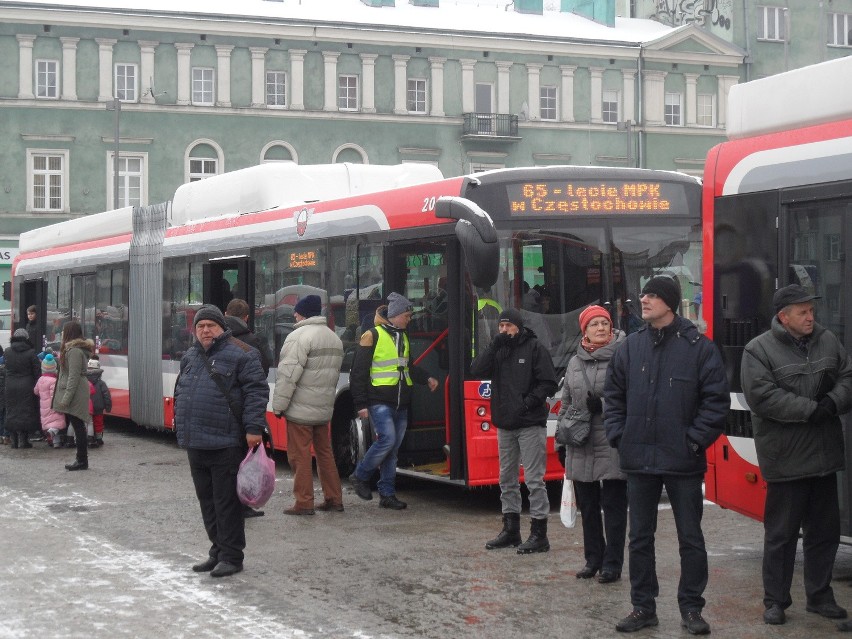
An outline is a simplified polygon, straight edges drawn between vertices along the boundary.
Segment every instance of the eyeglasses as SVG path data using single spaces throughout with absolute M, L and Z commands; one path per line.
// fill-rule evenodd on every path
M 658 294 L 650 292 L 644 292 L 640 294 L 640 299 L 644 297 L 653 300 L 653 299 L 657 299 L 660 297 Z

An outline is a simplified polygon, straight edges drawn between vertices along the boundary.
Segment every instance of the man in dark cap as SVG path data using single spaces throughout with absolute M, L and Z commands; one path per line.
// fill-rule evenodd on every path
M 792 603 L 790 591 L 800 527 L 803 533 L 806 610 L 833 619 L 846 618 L 847 611 L 837 605 L 831 585 L 833 566 L 840 539 L 840 521 L 836 473 L 845 469 L 844 440 L 840 415 L 852 409 L 852 361 L 835 335 L 814 321 L 814 300 L 821 299 L 801 285 L 791 284 L 776 291 L 773 300 L 775 315 L 768 330 L 746 344 L 741 366 L 741 376 L 744 393 L 751 412 L 755 446 L 760 469 L 767 486 L 765 505 L 763 575 L 765 624 L 781 625 L 786 621 L 785 611 Z
M 615 626 L 619 632 L 631 632 L 657 624 L 656 601 L 659 591 L 655 563 L 655 536 L 659 500 L 664 486 L 670 501 L 676 523 L 681 563 L 681 573 L 677 597 L 683 625 L 690 634 L 709 634 L 710 627 L 701 614 L 705 604 L 703 594 L 708 578 L 708 561 L 701 524 L 703 505 L 702 483 L 707 467 L 705 451 L 722 433 L 731 402 L 723 362 L 716 346 L 698 331 L 693 323 L 678 315 L 681 296 L 678 281 L 666 276 L 655 276 L 646 283 L 640 295 L 642 318 L 647 324 L 629 336 L 615 352 L 608 368 L 604 391 L 606 411 L 604 417 L 608 441 L 618 450 L 621 470 L 627 475 L 629 515 L 629 565 L 632 611 Z
M 250 447 L 261 444 L 269 392 L 269 387 L 261 366 L 258 351 L 233 337 L 220 310 L 213 305 L 204 305 L 196 313 L 194 320 L 196 342 L 182 358 L 174 393 L 174 423 L 178 445 L 187 450 L 193 482 L 201 508 L 203 522 L 211 544 L 207 560 L 193 566 L 195 572 L 210 572 L 213 577 L 229 576 L 242 570 L 245 544 L 245 529 L 242 505 L 237 495 L 236 476 L 245 451 L 244 443 Z
M 318 475 L 325 499 L 316 509 L 323 511 L 340 512 L 344 510 L 341 484 L 330 443 L 328 424 L 333 414 L 338 380 L 344 354 L 341 340 L 328 325 L 327 320 L 322 314 L 322 301 L 318 295 L 307 295 L 299 300 L 294 308 L 296 323 L 282 346 L 271 407 L 276 415 L 287 417 L 287 456 L 294 475 L 293 492 L 295 504 L 283 512 L 288 515 L 313 515 L 315 511 L 311 453 L 312 445 L 315 455 Z
M 547 536 L 547 524 L 550 507 L 544 480 L 546 461 L 546 425 L 549 408 L 546 399 L 557 391 L 557 380 L 551 356 L 532 331 L 524 326 L 523 318 L 517 309 L 507 308 L 499 313 L 498 332 L 492 341 L 471 363 L 471 373 L 476 377 L 491 378 L 491 417 L 497 432 L 503 529 L 496 537 L 486 543 L 486 549 L 518 547 L 518 554 L 547 552 L 550 548 Z M 527 542 L 521 543 L 520 518 L 522 503 L 519 480 L 521 464 L 524 470 L 524 481 L 529 491 L 531 531 Z
M 424 370 L 412 364 L 407 329 L 413 313 L 412 303 L 400 294 L 393 292 L 388 295 L 388 304 L 377 309 L 375 316 L 375 326 L 364 331 L 356 352 L 350 375 L 350 387 L 358 416 L 364 420 L 369 416 L 377 437 L 351 476 L 350 481 L 358 496 L 366 500 L 373 499 L 369 483 L 372 474 L 378 467 L 380 478 L 377 486 L 380 496 L 380 507 L 395 510 L 405 509 L 408 505 L 396 497 L 395 483 L 397 454 L 407 428 L 408 413 L 413 383 L 427 384 L 433 393 L 440 384 Z

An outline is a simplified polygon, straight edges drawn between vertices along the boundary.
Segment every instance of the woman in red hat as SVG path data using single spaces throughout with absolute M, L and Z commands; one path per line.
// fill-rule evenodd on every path
M 563 385 L 559 420 L 576 413 L 579 418 L 589 418 L 591 426 L 587 440 L 578 447 L 566 446 L 565 457 L 565 477 L 573 481 L 578 508 L 581 513 L 586 566 L 575 574 L 578 579 L 590 579 L 599 573 L 598 583 L 610 583 L 620 579 L 623 563 L 627 521 L 627 491 L 626 478 L 620 471 L 617 450 L 609 445 L 604 428 L 602 395 L 608 363 L 616 349 L 626 338 L 621 330 L 614 330 L 610 314 L 604 307 L 593 305 L 583 310 L 578 320 L 583 337 L 567 367 Z

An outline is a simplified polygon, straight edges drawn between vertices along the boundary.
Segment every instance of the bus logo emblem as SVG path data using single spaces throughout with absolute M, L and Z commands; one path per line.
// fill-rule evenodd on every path
M 478 392 L 479 396 L 483 399 L 490 399 L 491 395 L 491 382 L 482 382 L 478 388 Z
M 300 209 L 296 214 L 296 230 L 299 237 L 303 236 L 307 228 L 307 224 L 310 214 L 313 210 L 304 209 Z

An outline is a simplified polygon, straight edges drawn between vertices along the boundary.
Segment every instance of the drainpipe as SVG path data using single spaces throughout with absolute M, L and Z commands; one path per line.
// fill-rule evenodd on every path
M 643 91 L 643 48 L 640 43 L 637 61 L 638 95 L 637 117 L 636 128 L 638 144 L 637 157 L 637 168 L 644 168 L 645 148 L 644 115 L 643 106 L 644 102 Z
M 751 35 L 749 17 L 748 3 L 744 2 L 742 6 L 743 8 L 744 35 L 746 56 L 745 59 L 745 81 L 748 82 L 751 78 L 751 72 L 752 60 L 750 43 L 751 45 Z

